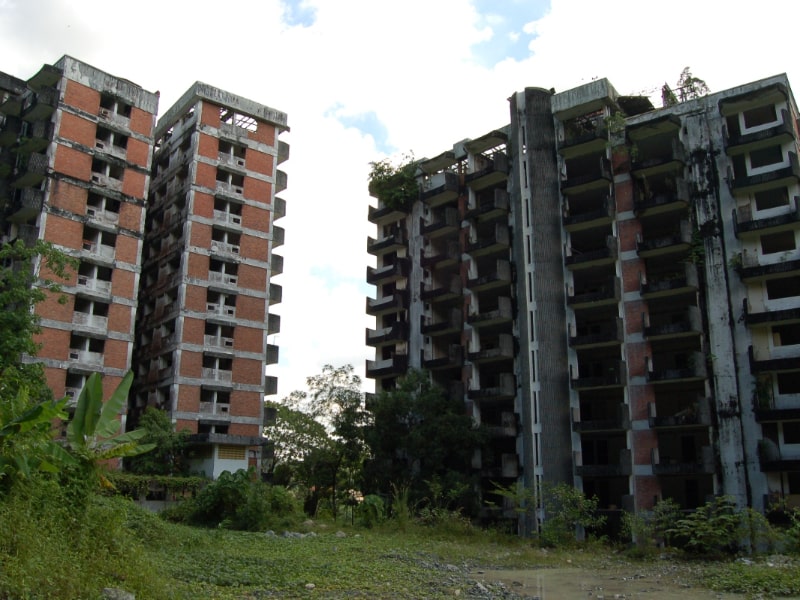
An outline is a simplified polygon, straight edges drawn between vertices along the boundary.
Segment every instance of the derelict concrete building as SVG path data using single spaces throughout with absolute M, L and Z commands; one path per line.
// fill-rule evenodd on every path
M 800 235 L 797 108 L 785 76 L 776 76 L 713 94 L 678 99 L 665 88 L 665 106 L 656 110 L 646 97 L 620 95 L 604 78 L 560 94 L 532 87 L 510 96 L 510 125 L 418 163 L 419 199 L 405 207 L 371 206 L 369 219 L 378 226 L 378 236 L 367 243 L 378 264 L 366 274 L 377 290 L 366 306 L 377 322 L 366 338 L 376 349 L 376 360 L 367 362 L 367 376 L 376 379 L 376 390 L 389 389 L 408 367 L 425 367 L 491 433 L 491 450 L 475 463 L 487 498 L 494 483 L 521 482 L 538 492 L 544 482 L 567 482 L 596 497 L 609 516 L 649 509 L 660 499 L 672 498 L 685 508 L 695 508 L 713 495 L 730 494 L 740 505 L 766 509 L 777 498 L 795 505 L 800 497 Z

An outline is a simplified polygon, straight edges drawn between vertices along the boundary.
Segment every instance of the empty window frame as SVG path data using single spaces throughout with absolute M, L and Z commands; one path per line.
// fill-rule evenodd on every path
M 760 239 L 761 247 L 761 252 L 765 255 L 790 251 L 796 249 L 796 240 L 794 231 L 790 230 L 772 234 L 762 235 Z

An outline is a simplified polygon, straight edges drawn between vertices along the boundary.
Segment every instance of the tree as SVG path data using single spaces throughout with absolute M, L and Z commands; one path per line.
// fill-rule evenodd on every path
M 176 431 L 171 419 L 167 412 L 153 407 L 148 407 L 139 419 L 138 427 L 145 432 L 140 442 L 144 444 L 154 444 L 154 449 L 149 452 L 135 455 L 126 459 L 126 470 L 136 474 L 168 475 L 183 476 L 189 474 L 189 464 L 187 458 L 187 443 L 189 434 L 188 430 Z
M 356 375 L 351 365 L 336 367 L 324 365 L 321 374 L 307 378 L 308 392 L 294 392 L 284 400 L 290 408 L 305 413 L 325 427 L 330 436 L 330 445 L 316 448 L 310 456 L 306 456 L 303 462 L 309 465 L 315 465 L 316 474 L 330 473 L 330 479 L 326 484 L 332 488 L 332 507 L 334 519 L 337 515 L 337 497 L 342 476 L 346 475 L 350 489 L 358 485 L 367 446 L 364 439 L 364 431 L 368 421 L 368 414 L 364 407 L 364 396 L 361 390 L 361 379 Z
M 378 394 L 369 407 L 375 423 L 367 431 L 367 440 L 373 456 L 367 467 L 367 477 L 372 491 L 388 495 L 392 486 L 408 486 L 411 502 L 420 502 L 430 491 L 432 481 L 448 490 L 472 490 L 471 463 L 474 452 L 484 445 L 485 435 L 466 412 L 461 398 L 450 397 L 440 388 L 432 383 L 429 375 L 426 371 L 412 370 L 399 380 L 396 389 Z M 463 494 L 460 498 L 454 499 L 459 508 L 473 509 L 474 494 Z
M 102 380 L 98 373 L 91 374 L 87 380 L 78 397 L 74 414 L 67 427 L 66 438 L 68 450 L 76 457 L 85 474 L 98 475 L 101 485 L 112 486 L 100 472 L 99 468 L 103 461 L 133 456 L 152 450 L 156 445 L 140 443 L 147 431 L 141 428 L 120 434 L 121 423 L 118 416 L 127 403 L 128 394 L 133 378 L 133 373 L 129 371 L 107 401 L 103 402 Z

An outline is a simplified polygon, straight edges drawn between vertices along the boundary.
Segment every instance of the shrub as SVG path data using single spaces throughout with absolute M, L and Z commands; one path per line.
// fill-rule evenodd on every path
M 667 534 L 683 549 L 691 554 L 716 555 L 727 553 L 735 553 L 738 549 L 742 534 L 742 515 L 737 510 L 733 498 L 726 496 L 720 496 L 698 508 L 694 512 L 683 518 L 678 519 L 671 528 L 667 530 Z
M 370 528 L 384 521 L 386 516 L 385 511 L 385 505 L 383 500 L 380 496 L 373 494 L 369 494 L 364 497 L 362 502 L 357 506 L 357 514 L 359 524 L 365 527 Z
M 573 545 L 576 541 L 576 535 L 580 529 L 589 530 L 601 528 L 605 523 L 606 518 L 597 514 L 598 498 L 595 496 L 588 498 L 579 490 L 567 484 L 560 484 L 553 486 L 548 486 L 543 491 L 545 514 L 545 520 L 542 524 L 539 534 L 539 540 L 542 545 L 552 547 Z

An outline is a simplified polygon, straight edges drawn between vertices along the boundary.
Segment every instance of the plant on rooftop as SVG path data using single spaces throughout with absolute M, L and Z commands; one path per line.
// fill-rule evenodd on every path
M 394 165 L 388 158 L 380 161 L 370 162 L 369 184 L 368 188 L 371 195 L 379 199 L 382 204 L 391 208 L 399 209 L 404 208 L 417 199 L 419 192 L 419 185 L 416 179 L 416 163 L 411 156 L 405 156 L 401 165 Z

